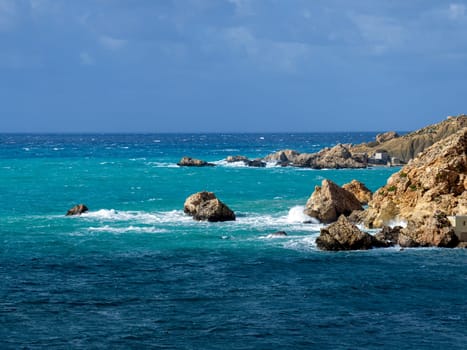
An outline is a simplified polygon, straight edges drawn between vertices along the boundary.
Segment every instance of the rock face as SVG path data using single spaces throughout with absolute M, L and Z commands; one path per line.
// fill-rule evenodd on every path
M 348 216 L 355 210 L 361 210 L 363 209 L 358 199 L 351 193 L 340 187 L 332 181 L 324 179 L 321 186 L 316 186 L 315 190 L 307 202 L 305 208 L 304 213 L 321 221 L 321 222 L 328 223 L 336 221 L 339 216 L 342 215 Z
M 298 167 L 318 169 L 329 168 L 335 169 L 344 168 L 364 168 L 368 165 L 365 160 L 354 156 L 349 150 L 350 145 L 339 144 L 331 148 L 326 148 L 316 153 L 301 153 L 291 150 L 283 150 L 269 155 L 264 158 L 264 161 L 269 162 L 275 162 L 279 165 L 286 166 L 288 165 Z
M 465 215 L 467 211 L 467 127 L 430 147 L 398 172 L 392 175 L 385 186 L 376 191 L 369 205 L 364 222 L 367 227 L 381 227 L 387 225 L 392 221 L 401 221 L 417 223 L 424 223 L 426 219 L 432 217 L 433 213 L 439 210 L 447 215 Z M 432 241 L 433 245 L 437 245 L 437 241 Z
M 395 246 L 393 245 L 399 244 L 399 238 L 402 227 L 400 226 L 396 226 L 392 228 L 388 226 L 384 226 L 381 231 L 377 233 L 374 237 L 378 240 L 384 242 L 390 246 Z
M 399 137 L 399 135 L 394 131 L 391 131 L 383 133 L 377 135 L 376 138 L 376 142 L 381 143 L 383 143 Z
M 187 166 L 198 167 L 211 166 L 215 166 L 215 164 L 209 163 L 203 160 L 201 160 L 189 157 L 184 157 L 176 164 L 179 166 Z
M 431 246 L 453 248 L 458 244 L 458 239 L 451 224 L 444 213 L 437 211 L 431 216 L 422 220 L 424 221 L 410 221 L 407 227 L 400 231 L 398 242 L 401 247 L 414 247 L 423 246 L 421 247 Z
M 352 180 L 351 182 L 342 186 L 347 191 L 352 193 L 359 201 L 362 205 L 366 205 L 371 200 L 372 196 L 372 192 L 362 183 L 356 180 Z
M 348 221 L 346 217 L 340 216 L 337 222 L 334 223 L 327 227 L 320 230 L 320 235 L 316 240 L 317 247 L 322 250 L 334 251 L 345 250 L 367 250 L 373 247 L 382 247 L 387 245 L 377 240 L 369 234 L 361 231 L 353 224 Z
M 184 204 L 184 212 L 192 216 L 196 220 L 204 220 L 212 222 L 227 221 L 231 221 L 235 220 L 235 213 L 217 198 L 214 193 L 205 191 L 203 192 L 199 192 L 188 197 Z
M 431 125 L 421 129 L 399 137 L 393 137 L 392 132 L 378 135 L 377 142 L 372 142 L 353 146 L 349 149 L 353 153 L 365 153 L 369 155 L 374 153 L 377 149 L 383 149 L 388 153 L 390 157 L 395 157 L 405 163 L 414 158 L 421 152 L 437 142 L 455 133 L 459 130 L 467 126 L 467 115 L 461 115 L 456 117 L 449 117 L 445 120 L 437 124 Z
M 88 211 L 89 210 L 87 206 L 83 204 L 79 204 L 75 206 L 67 211 L 66 216 L 68 216 L 79 215 Z

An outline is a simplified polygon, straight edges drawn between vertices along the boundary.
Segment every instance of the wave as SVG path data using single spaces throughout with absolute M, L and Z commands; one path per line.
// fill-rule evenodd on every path
M 104 225 L 106 226 L 98 227 L 89 227 L 88 231 L 103 232 L 107 232 L 120 234 L 133 232 L 136 233 L 165 233 L 169 231 L 168 230 L 154 227 L 140 227 L 131 225 L 126 227 L 112 227 L 108 225 Z
M 111 221 L 118 222 L 133 221 L 142 224 L 156 224 L 154 223 L 164 224 L 190 222 L 192 219 L 186 215 L 180 210 L 176 210 L 165 212 L 156 212 L 152 213 L 137 211 L 118 211 L 114 209 L 102 209 L 97 211 L 84 213 L 80 217 L 87 219 L 96 219 L 102 221 Z

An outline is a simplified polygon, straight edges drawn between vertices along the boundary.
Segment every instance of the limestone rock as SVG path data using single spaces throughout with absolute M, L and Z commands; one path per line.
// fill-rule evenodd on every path
M 288 149 L 286 150 L 281 150 L 265 157 L 263 160 L 267 162 L 275 162 L 278 164 L 287 165 L 294 162 L 295 158 L 300 155 L 300 153 L 296 151 Z
M 459 130 L 467 126 L 467 115 L 462 115 L 455 117 L 451 117 L 437 124 L 431 125 L 402 136 L 393 138 L 389 137 L 384 134 L 378 135 L 377 139 L 380 142 L 372 142 L 353 146 L 349 149 L 353 154 L 358 153 L 365 153 L 369 155 L 379 149 L 383 149 L 388 153 L 390 157 L 394 157 L 405 163 L 418 156 L 419 153 L 424 151 L 429 147 L 437 142 L 446 138 L 455 133 Z
M 425 219 L 430 218 L 437 209 L 448 215 L 466 215 L 467 209 L 467 127 L 433 145 L 388 179 L 387 184 L 375 192 L 369 205 L 364 224 L 369 227 L 381 227 L 389 224 L 393 221 L 400 221 L 418 223 L 424 223 Z M 433 241 L 433 245 L 437 245 L 437 242 Z
M 359 201 L 362 205 L 365 205 L 371 200 L 372 196 L 372 192 L 362 183 L 356 180 L 352 180 L 351 182 L 342 186 L 344 189 L 352 193 Z
M 399 240 L 400 233 L 402 229 L 402 227 L 401 226 L 397 226 L 393 227 L 386 226 L 382 228 L 382 230 L 375 235 L 374 238 L 380 241 L 384 242 L 390 246 L 394 246 L 394 245 L 398 244 Z
M 304 213 L 321 221 L 321 222 L 328 223 L 336 221 L 339 216 L 342 215 L 348 216 L 355 210 L 361 210 L 363 209 L 357 198 L 351 193 L 340 187 L 332 181 L 326 179 L 322 181 L 322 186 L 316 186 L 314 192 L 306 203 Z
M 226 162 L 230 163 L 241 162 L 245 163 L 249 162 L 249 159 L 245 156 L 238 155 L 236 156 L 229 156 L 226 158 Z
M 381 143 L 383 143 L 399 137 L 399 135 L 394 131 L 391 131 L 383 133 L 377 135 L 376 138 L 376 142 Z
M 192 216 L 196 220 L 206 220 L 212 222 L 227 221 L 231 221 L 235 220 L 235 213 L 226 205 L 217 198 L 214 193 L 205 191 L 203 192 L 199 192 L 192 195 L 187 198 L 184 204 L 184 212 Z
M 354 224 L 350 223 L 345 216 L 340 216 L 338 221 L 320 230 L 320 235 L 316 240 L 317 247 L 322 250 L 334 251 L 345 250 L 367 250 L 373 247 L 382 247 L 387 245 L 382 242 L 377 241 L 374 237 L 369 234 L 358 229 Z
M 456 246 L 458 243 L 458 239 L 451 224 L 444 213 L 440 211 L 436 211 L 432 216 L 415 221 L 409 221 L 407 227 L 401 230 L 399 237 L 398 242 L 401 247 L 416 247 L 420 246 L 425 247 L 429 246 L 442 247 L 447 247 L 451 248 Z
M 76 205 L 67 211 L 66 216 L 68 216 L 81 215 L 81 214 L 86 212 L 89 210 L 87 206 L 83 204 L 80 204 Z
M 179 166 L 187 166 L 198 167 L 211 166 L 215 166 L 215 164 L 209 163 L 203 160 L 201 160 L 189 157 L 184 157 L 176 164 Z

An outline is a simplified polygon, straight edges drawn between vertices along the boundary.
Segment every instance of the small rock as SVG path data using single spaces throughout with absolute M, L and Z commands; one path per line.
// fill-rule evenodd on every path
M 198 167 L 211 166 L 215 166 L 215 164 L 209 163 L 203 160 L 201 160 L 189 157 L 184 157 L 176 164 L 179 166 L 187 166 Z
M 86 212 L 89 210 L 87 206 L 83 204 L 79 204 L 75 206 L 67 211 L 66 216 L 68 216 L 81 215 L 81 214 Z
M 287 233 L 284 231 L 276 231 L 278 232 L 274 232 L 268 235 L 267 237 L 270 238 L 283 237 L 287 236 Z
M 215 193 L 203 191 L 192 195 L 187 198 L 184 205 L 184 212 L 192 216 L 196 221 L 205 220 L 210 222 L 229 221 L 235 220 L 235 213 L 226 205 L 216 198 Z

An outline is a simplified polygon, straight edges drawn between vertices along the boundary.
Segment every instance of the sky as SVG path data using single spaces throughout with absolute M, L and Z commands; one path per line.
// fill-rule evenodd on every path
M 81 0 L 0 0 L 0 132 L 297 132 L 414 130 L 443 120 L 449 115 L 467 114 L 467 1 L 419 0 Z

